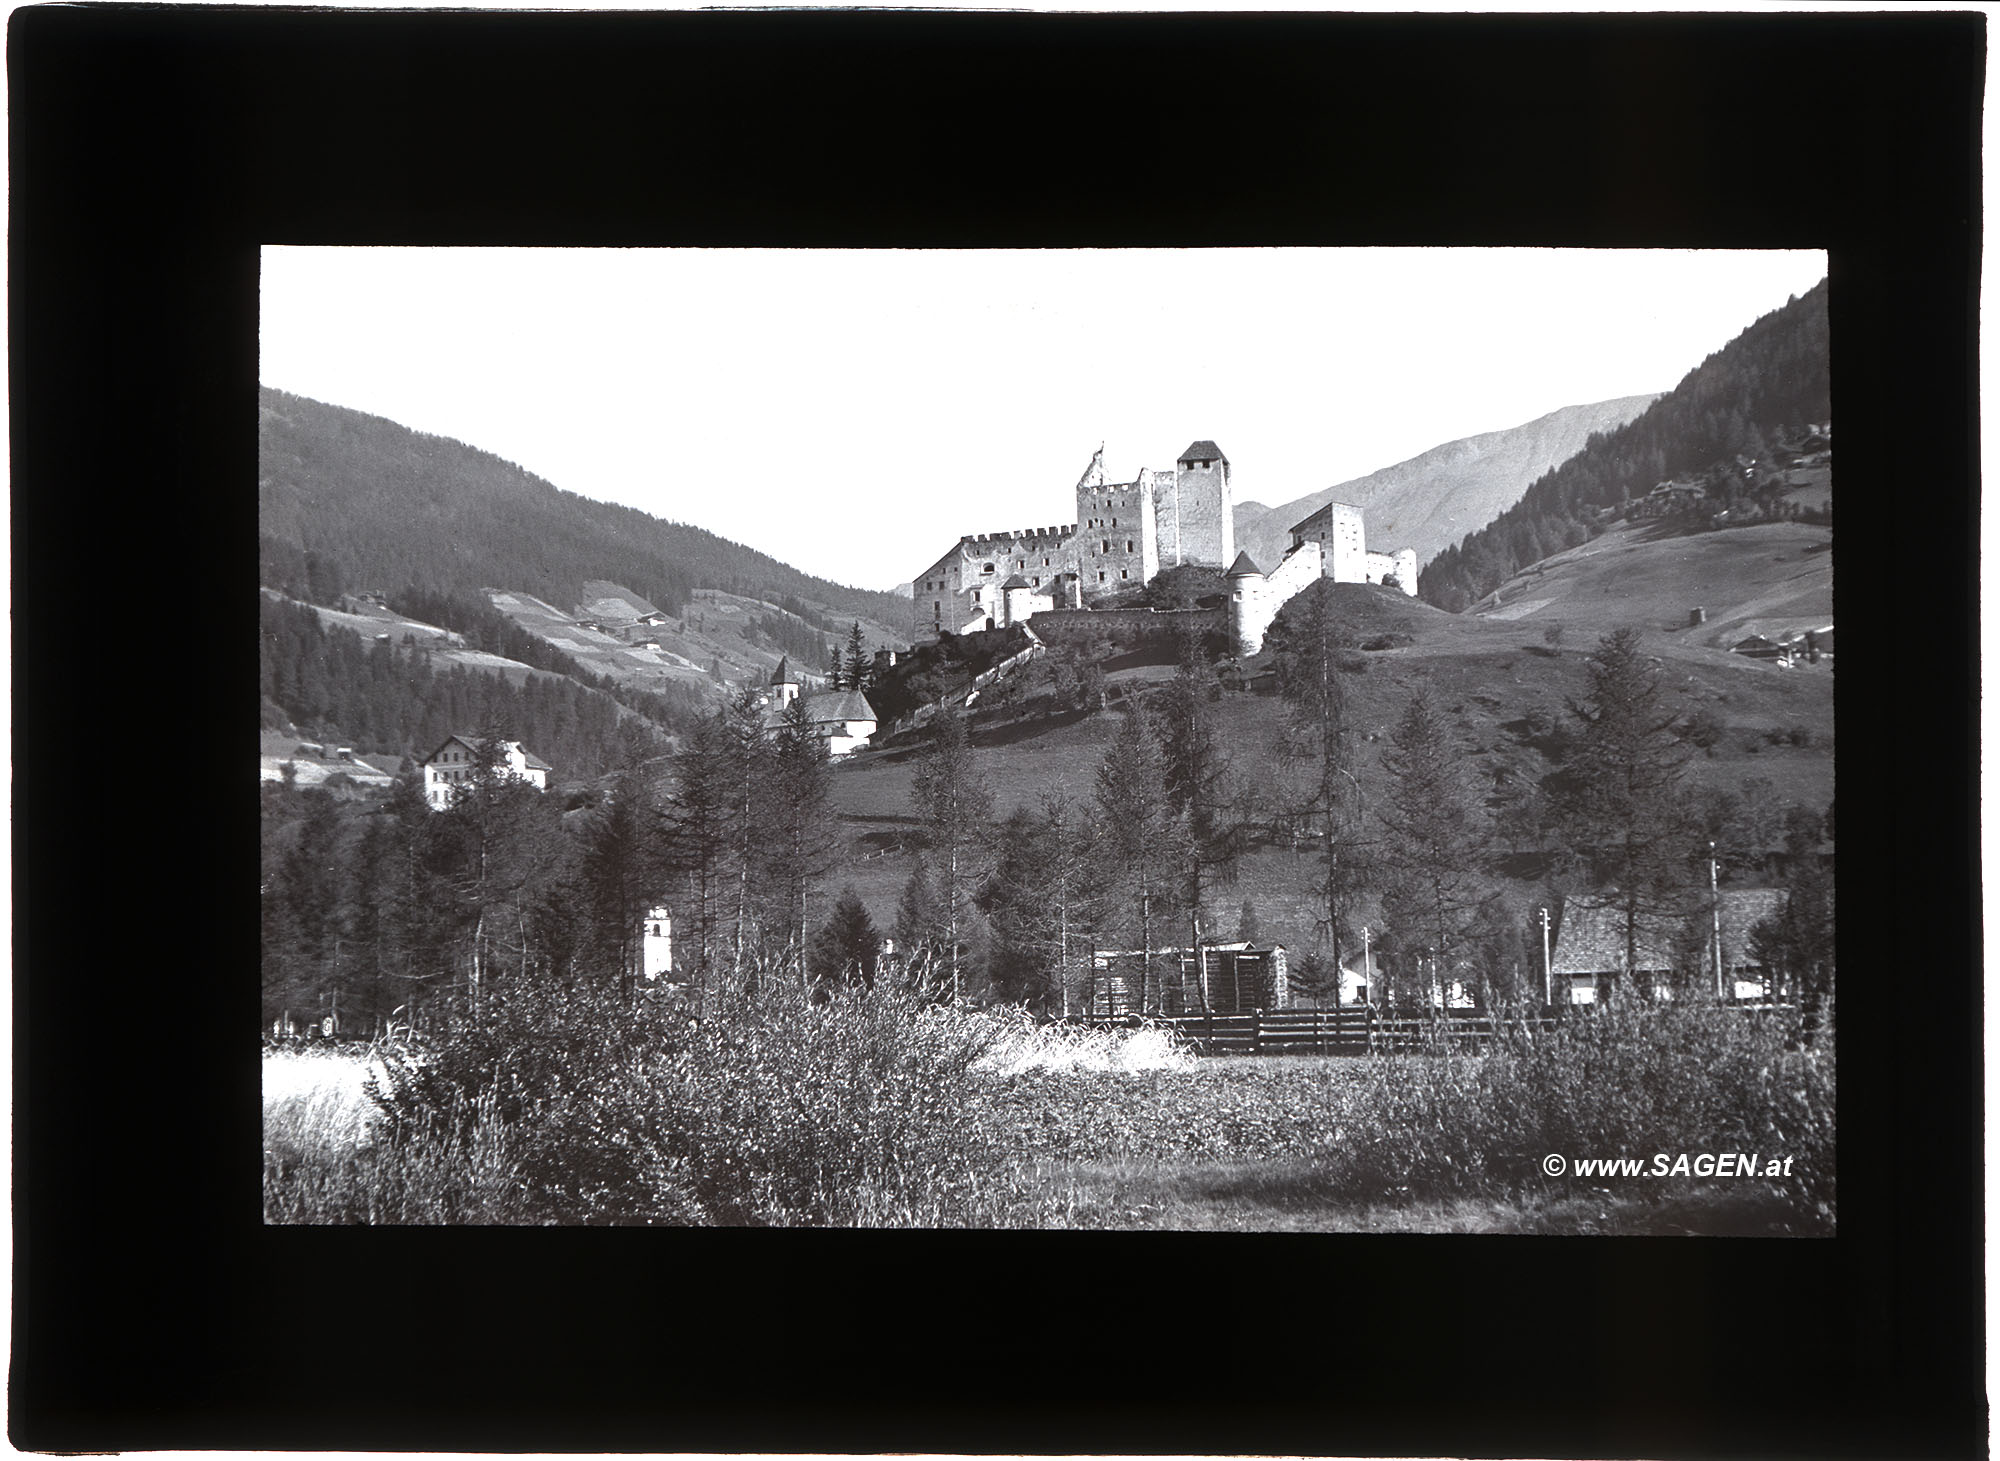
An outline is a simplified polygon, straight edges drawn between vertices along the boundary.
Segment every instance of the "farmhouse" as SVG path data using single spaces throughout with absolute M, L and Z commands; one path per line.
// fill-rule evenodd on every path
M 471 780 L 485 743 L 481 737 L 454 734 L 422 761 L 426 799 L 434 809 L 442 810 L 449 805 L 455 789 Z M 503 741 L 499 768 L 506 778 L 524 782 L 540 790 L 546 790 L 551 766 L 515 741 Z
M 1683 916 L 1641 914 L 1635 973 L 1652 987 L 1655 997 L 1671 997 L 1675 971 L 1694 972 L 1702 988 L 1715 988 L 1717 925 L 1729 998 L 1754 1000 L 1765 996 L 1766 972 L 1750 950 L 1750 934 L 1758 922 L 1782 909 L 1784 892 L 1770 889 L 1731 889 L 1720 892 L 1714 902 L 1700 900 Z M 1573 1005 L 1594 1003 L 1613 982 L 1625 977 L 1626 941 L 1623 910 L 1604 900 L 1573 897 L 1563 903 L 1551 965 L 1555 1001 Z

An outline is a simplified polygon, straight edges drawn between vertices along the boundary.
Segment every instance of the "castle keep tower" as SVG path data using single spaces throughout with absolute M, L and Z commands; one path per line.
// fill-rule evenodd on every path
M 1162 567 L 1192 564 L 1224 568 L 1232 564 L 1235 552 L 1228 460 L 1213 441 L 1201 440 L 1192 443 L 1177 459 L 1173 484 L 1174 508 L 1172 525 L 1163 524 L 1171 538 L 1162 533 Z

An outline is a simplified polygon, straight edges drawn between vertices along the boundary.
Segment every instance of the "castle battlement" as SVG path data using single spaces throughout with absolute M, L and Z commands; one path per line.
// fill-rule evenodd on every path
M 1076 523 L 1063 526 L 1028 528 L 990 534 L 965 535 L 960 540 L 961 546 L 981 550 L 1022 541 L 1054 538 L 1059 539 L 1072 535 L 1077 531 Z

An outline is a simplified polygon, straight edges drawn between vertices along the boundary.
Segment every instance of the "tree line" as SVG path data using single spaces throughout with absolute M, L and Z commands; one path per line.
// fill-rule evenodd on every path
M 374 1034 L 394 1023 L 427 1023 L 475 1007 L 498 986 L 523 983 L 633 988 L 642 979 L 643 915 L 661 901 L 673 908 L 676 979 L 702 986 L 721 978 L 750 993 L 772 981 L 807 981 L 815 968 L 811 935 L 830 919 L 818 886 L 836 850 L 827 804 L 827 746 L 797 703 L 776 716 L 747 688 L 726 707 L 700 720 L 672 757 L 647 757 L 638 745 L 595 786 L 547 795 L 507 776 L 500 748 L 521 729 L 499 715 L 481 725 L 475 762 L 441 811 L 430 807 L 414 767 L 404 771 L 384 804 L 366 812 L 289 779 L 265 789 L 263 808 L 263 983 L 265 1022 L 340 1012 L 344 1029 Z
M 1587 691 L 1568 706 L 1530 830 L 1490 811 L 1466 779 L 1466 749 L 1424 688 L 1410 694 L 1381 758 L 1381 774 L 1363 780 L 1345 697 L 1353 635 L 1319 592 L 1289 604 L 1270 633 L 1286 708 L 1281 751 L 1297 794 L 1275 791 L 1269 765 L 1233 750 L 1220 728 L 1221 687 L 1199 643 L 1189 640 L 1171 679 L 1123 713 L 1115 739 L 1081 785 L 1053 787 L 1001 818 L 962 713 L 941 711 L 916 759 L 911 795 L 915 855 L 885 944 L 866 906 L 851 888 L 833 892 L 841 857 L 825 744 L 797 703 L 778 713 L 752 688 L 693 724 L 671 757 L 616 737 L 598 785 L 545 796 L 504 778 L 491 751 L 441 813 L 429 810 L 412 766 L 381 808 L 367 812 L 287 781 L 265 791 L 263 891 L 265 1020 L 339 1007 L 351 1030 L 466 1008 L 501 981 L 637 983 L 643 914 L 663 902 L 674 917 L 675 980 L 697 989 L 822 991 L 838 982 L 898 978 L 944 1001 L 983 991 L 1052 1012 L 1078 1008 L 1095 949 L 1134 950 L 1142 1007 L 1167 1009 L 1181 968 L 1172 950 L 1220 940 L 1252 846 L 1280 838 L 1318 859 L 1317 944 L 1293 966 L 1302 993 L 1324 997 L 1370 938 L 1371 997 L 1423 1006 L 1454 985 L 1493 1005 L 1540 1001 L 1536 928 L 1487 876 L 1504 843 L 1526 837 L 1549 855 L 1552 885 L 1614 907 L 1630 967 L 1664 921 L 1677 929 L 1675 979 L 1702 987 L 1709 842 L 1719 830 L 1684 784 L 1691 743 L 1634 631 L 1609 634 L 1589 653 Z M 1767 805 L 1761 839 L 1778 823 L 1788 843 L 1785 909 L 1757 931 L 1752 945 L 1788 991 L 1816 1001 L 1832 989 L 1832 814 Z M 477 723 L 490 746 L 527 735 L 498 711 Z M 370 661 L 414 673 L 406 658 L 375 646 Z M 1243 897 L 1233 933 L 1249 937 L 1256 911 Z
M 1492 523 L 1446 549 L 1421 570 L 1418 589 L 1425 601 L 1449 612 L 1461 612 L 1525 566 L 1586 541 L 1599 526 L 1599 513 L 1643 496 L 1662 480 L 1698 473 L 1711 464 L 1740 454 L 1764 461 L 1774 443 L 1831 416 L 1827 286 L 1824 282 L 1762 318 L 1688 374 L 1675 388 L 1634 419 L 1609 433 L 1592 433 L 1583 450 L 1534 482 L 1520 500 Z
M 262 723 L 270 727 L 290 722 L 312 737 L 348 743 L 361 752 L 422 757 L 451 734 L 497 721 L 515 728 L 513 734 L 566 777 L 589 778 L 603 774 L 634 754 L 659 755 L 669 749 L 670 731 L 683 730 L 703 715 L 693 691 L 677 699 L 610 685 L 580 671 L 578 680 L 538 674 L 515 686 L 503 676 L 455 664 L 436 666 L 429 648 L 406 636 L 404 642 L 363 641 L 352 629 L 325 626 L 311 608 L 259 595 L 259 685 Z

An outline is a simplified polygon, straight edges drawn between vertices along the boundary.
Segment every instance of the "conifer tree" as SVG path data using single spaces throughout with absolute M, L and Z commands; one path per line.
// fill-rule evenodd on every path
M 704 982 L 717 954 L 722 901 L 729 876 L 729 861 L 736 842 L 730 829 L 734 805 L 731 794 L 730 738 L 724 711 L 700 721 L 690 732 L 673 761 L 672 788 L 660 818 L 661 857 L 685 891 L 686 920 L 693 933 L 697 957 L 694 970 L 697 982 Z
M 913 804 L 925 827 L 927 849 L 937 877 L 937 892 L 947 939 L 953 1003 L 962 999 L 964 979 L 962 960 L 966 921 L 973 893 L 983 879 L 984 833 L 991 820 L 993 797 L 974 764 L 965 722 L 947 706 L 934 717 L 930 743 L 916 769 L 912 785 Z
M 1213 702 L 1220 690 L 1196 635 L 1183 636 L 1178 671 L 1155 698 L 1154 709 L 1162 756 L 1166 802 L 1175 819 L 1167 843 L 1178 864 L 1177 893 L 1181 911 L 1189 921 L 1191 943 L 1200 946 L 1211 887 L 1233 881 L 1237 862 L 1246 843 L 1245 830 L 1235 818 L 1238 789 L 1214 724 Z
M 1157 984 L 1153 969 L 1162 901 L 1177 861 L 1178 827 L 1165 794 L 1165 771 L 1159 748 L 1145 717 L 1136 709 L 1125 712 L 1117 737 L 1098 769 L 1095 794 L 1104 864 L 1106 916 L 1113 926 L 1130 926 L 1141 951 L 1141 1008 L 1155 1008 Z
M 1379 814 L 1386 831 L 1383 859 L 1392 875 L 1383 902 L 1405 956 L 1415 953 L 1428 957 L 1430 985 L 1447 992 L 1452 981 L 1471 977 L 1467 934 L 1477 902 L 1475 860 L 1486 838 L 1460 770 L 1462 754 L 1421 687 L 1410 698 L 1382 761 L 1392 780 L 1387 805 Z
M 1648 919 L 1676 917 L 1689 886 L 1694 831 L 1691 811 L 1681 790 L 1687 754 L 1674 728 L 1677 717 L 1665 704 L 1655 668 L 1641 652 L 1638 632 L 1626 627 L 1603 637 L 1588 662 L 1589 695 L 1568 705 L 1579 726 L 1557 801 L 1572 849 L 1594 863 L 1599 879 L 1611 883 L 1621 925 L 1625 972 L 1634 970 Z
M 795 700 L 785 711 L 766 755 L 767 773 L 763 786 L 764 826 L 760 836 L 766 885 L 785 929 L 785 958 L 803 978 L 808 934 L 808 902 L 812 886 L 825 869 L 836 849 L 828 807 L 831 790 L 829 752 L 802 701 Z
M 915 984 L 927 984 L 943 957 L 946 936 L 945 924 L 924 857 L 920 852 L 916 857 L 900 898 L 893 932 L 907 977 Z
M 1324 583 L 1313 586 L 1287 605 L 1267 642 L 1276 655 L 1281 692 L 1288 706 L 1285 757 L 1303 768 L 1307 781 L 1303 812 L 1311 820 L 1325 859 L 1319 890 L 1318 920 L 1327 934 L 1335 975 L 1347 957 L 1349 912 L 1363 877 L 1368 849 L 1362 822 L 1360 787 L 1354 768 L 1340 660 L 1351 649 L 1353 634 L 1332 610 Z
M 811 952 L 810 971 L 814 984 L 822 989 L 833 984 L 872 985 L 875 979 L 881 941 L 867 908 L 852 886 L 844 887 L 831 915 L 816 935 Z
M 844 674 L 844 688 L 858 691 L 866 689 L 871 663 L 860 624 L 856 620 L 852 625 L 847 641 L 843 666 Z

